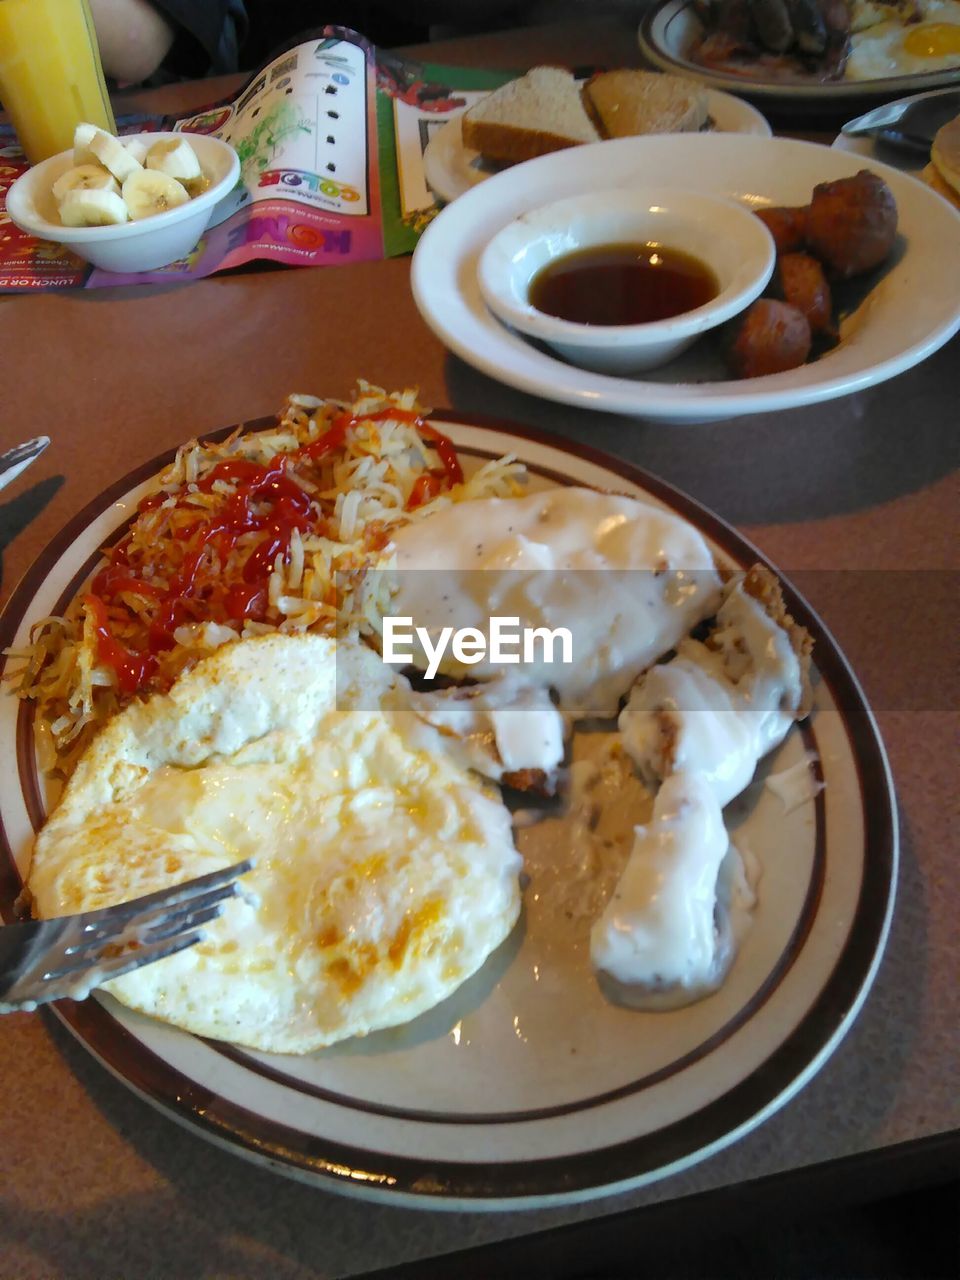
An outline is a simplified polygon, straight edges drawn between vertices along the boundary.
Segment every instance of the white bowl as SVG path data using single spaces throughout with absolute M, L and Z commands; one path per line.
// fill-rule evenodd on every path
M 66 227 L 61 224 L 52 192 L 53 182 L 74 164 L 72 149 L 34 165 L 13 184 L 6 195 L 6 210 L 17 227 L 39 238 L 63 244 L 78 256 L 102 269 L 131 274 L 163 267 L 185 256 L 194 248 L 210 221 L 216 204 L 234 188 L 240 173 L 239 159 L 232 147 L 218 139 L 206 135 L 152 132 L 135 135 L 149 146 L 160 140 L 186 136 L 210 185 L 202 194 L 175 208 L 145 219 L 103 227 Z
M 735 316 L 759 296 L 773 272 L 776 248 L 766 227 L 754 214 L 735 201 L 682 189 L 652 186 L 615 190 L 570 197 L 522 214 L 499 231 L 482 252 L 478 266 L 478 283 L 486 304 L 498 318 L 524 334 L 539 339 L 576 366 L 605 373 L 629 373 L 664 365 L 693 343 L 698 336 Z M 559 319 L 537 310 L 528 300 L 532 279 L 549 263 L 574 252 L 596 246 L 629 243 L 657 243 L 696 257 L 713 271 L 720 287 L 717 296 L 706 304 L 665 320 L 629 325 L 590 325 Z

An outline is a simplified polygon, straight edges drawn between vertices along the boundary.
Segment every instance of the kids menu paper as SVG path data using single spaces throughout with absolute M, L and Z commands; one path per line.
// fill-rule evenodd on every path
M 439 207 L 423 176 L 422 156 L 433 130 L 459 115 L 479 94 L 511 78 L 503 73 L 425 66 L 373 48 L 361 35 L 342 27 L 327 26 L 304 37 L 253 74 L 234 97 L 183 117 L 130 117 L 120 120 L 121 133 L 166 130 L 211 134 L 231 143 L 241 159 L 241 182 L 215 209 L 213 221 L 188 257 L 158 270 L 131 275 L 103 271 L 85 264 L 62 245 L 34 238 L 15 227 L 5 212 L 4 193 L 28 166 L 10 127 L 0 129 L 0 292 L 195 279 L 263 258 L 289 265 L 320 266 L 407 254 Z

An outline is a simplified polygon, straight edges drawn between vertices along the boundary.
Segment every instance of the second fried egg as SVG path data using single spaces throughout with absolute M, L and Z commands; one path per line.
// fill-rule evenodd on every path
M 896 20 L 885 21 L 853 34 L 845 74 L 848 79 L 861 80 L 888 78 L 892 76 L 929 73 L 960 68 L 960 3 L 956 0 L 923 0 L 920 6 L 922 17 L 920 22 L 905 24 Z

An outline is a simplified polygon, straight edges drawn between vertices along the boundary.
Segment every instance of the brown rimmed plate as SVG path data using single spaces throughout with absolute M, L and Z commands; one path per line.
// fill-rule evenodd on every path
M 820 83 L 812 75 L 809 82 L 766 79 L 708 68 L 692 60 L 691 54 L 704 29 L 692 0 L 663 0 L 644 13 L 638 32 L 639 47 L 645 58 L 659 70 L 693 77 L 715 89 L 738 95 L 759 105 L 775 106 L 799 115 L 821 115 L 846 110 L 853 114 L 897 97 L 960 83 L 960 68 L 863 80 L 838 79 Z
M 529 884 L 524 921 L 513 936 L 453 998 L 413 1023 L 302 1058 L 262 1054 L 199 1039 L 128 1011 L 107 996 L 57 1005 L 57 1014 L 87 1049 L 127 1086 L 204 1137 L 261 1164 L 333 1190 L 433 1208 L 523 1208 L 587 1199 L 676 1172 L 733 1142 L 783 1105 L 815 1074 L 849 1029 L 872 983 L 889 930 L 897 870 L 896 814 L 889 769 L 872 715 L 849 667 L 821 622 L 785 582 L 789 606 L 816 637 L 816 703 L 810 722 L 794 731 L 727 815 L 736 840 L 760 862 L 759 901 L 752 926 L 725 985 L 714 996 L 684 1010 L 654 1014 L 621 1010 L 604 1001 L 574 940 L 543 929 Z M 699 529 L 726 563 L 746 565 L 762 557 L 729 526 L 687 497 L 628 463 L 533 431 L 471 424 L 459 416 L 437 414 L 470 466 L 510 451 L 526 462 L 538 487 L 576 483 L 628 493 L 674 509 Z M 122 530 L 148 480 L 168 459 L 159 459 L 117 483 L 88 507 L 51 543 L 14 592 L 0 624 L 3 645 L 22 645 L 32 620 L 64 608 L 96 563 L 99 548 Z M 0 909 L 7 920 L 49 799 L 37 769 L 31 710 L 10 696 L 0 699 Z M 796 765 L 826 785 L 788 810 L 763 777 Z

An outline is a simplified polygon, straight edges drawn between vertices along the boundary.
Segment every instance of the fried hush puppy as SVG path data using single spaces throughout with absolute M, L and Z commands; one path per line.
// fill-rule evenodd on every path
M 802 207 L 776 207 L 755 210 L 756 215 L 767 227 L 773 237 L 777 254 L 791 253 L 801 250 L 806 242 L 809 206 Z
M 760 298 L 746 311 L 733 332 L 727 354 L 728 365 L 738 378 L 749 378 L 782 372 L 803 364 L 809 355 L 812 343 L 811 327 L 805 315 L 793 305 L 770 298 Z
M 868 170 L 862 170 L 854 177 L 818 185 L 814 190 L 807 220 L 807 243 L 811 251 L 838 277 L 844 279 L 869 271 L 885 260 L 893 247 L 897 228 L 897 211 L 894 197 L 886 183 Z
M 784 253 L 778 260 L 770 290 L 774 296 L 796 308 L 805 316 L 813 333 L 835 334 L 832 310 L 832 294 L 821 263 L 815 258 L 806 253 Z
M 727 338 L 727 362 L 736 377 L 755 377 L 799 367 L 809 357 L 813 335 L 837 337 L 829 277 L 839 282 L 877 267 L 890 254 L 896 238 L 897 216 L 895 198 L 885 182 L 867 169 L 852 177 L 817 185 L 809 206 L 772 208 L 756 211 L 774 239 L 779 260 L 768 290 L 774 296 L 761 298 L 732 323 Z

